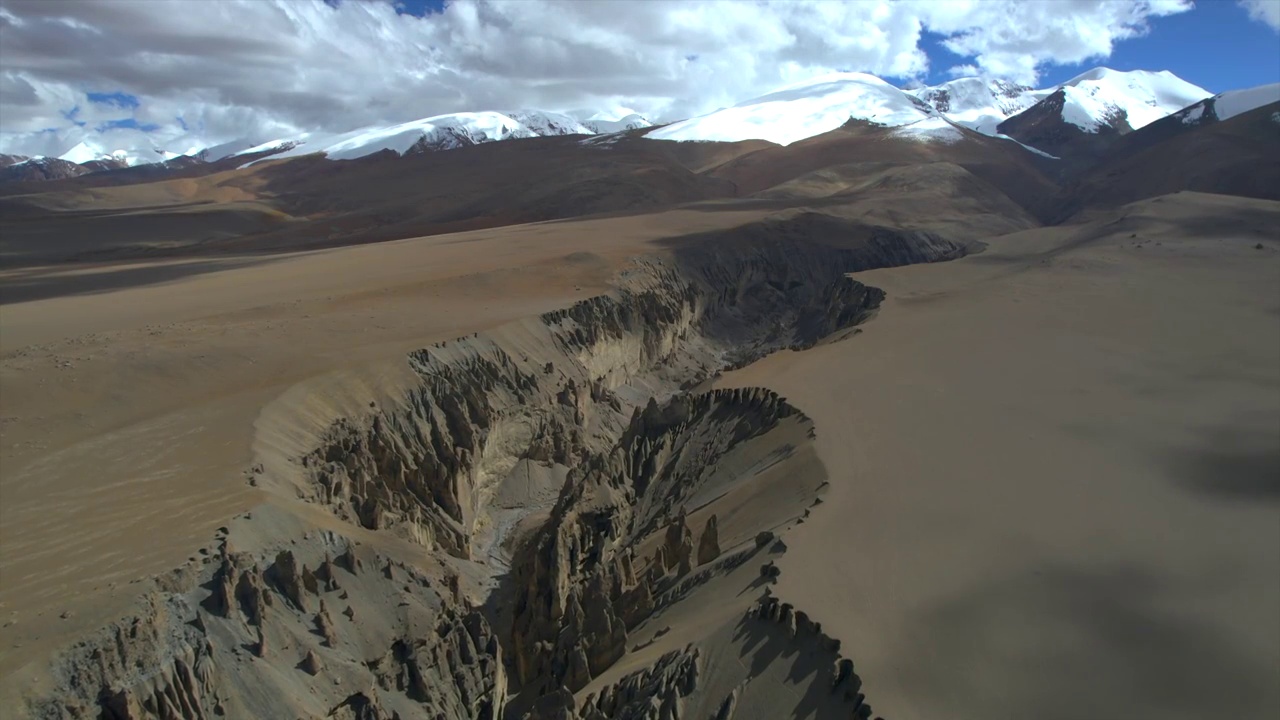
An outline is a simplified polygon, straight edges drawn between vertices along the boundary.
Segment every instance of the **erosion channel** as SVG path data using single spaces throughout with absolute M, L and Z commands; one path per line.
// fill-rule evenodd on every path
M 134 611 L 57 657 L 48 689 L 28 710 L 38 718 L 338 718 L 354 720 L 553 718 L 753 718 L 755 699 L 785 691 L 794 694 L 795 717 L 864 718 L 872 714 L 852 662 L 857 654 L 769 592 L 788 529 L 820 503 L 826 475 L 810 444 L 816 430 L 801 409 L 766 389 L 710 389 L 717 374 L 775 351 L 839 339 L 875 312 L 884 294 L 846 276 L 856 270 L 959 258 L 964 247 L 927 233 L 852 226 L 805 212 L 738 231 L 671 241 L 665 252 L 635 259 L 617 276 L 613 292 L 552 312 L 419 350 L 407 358 L 411 379 L 396 395 L 343 406 L 318 429 L 290 427 L 288 413 L 264 414 L 257 431 L 290 446 L 287 461 L 255 464 L 245 479 L 271 493 L 274 501 L 228 523 L 197 560 L 155 580 Z

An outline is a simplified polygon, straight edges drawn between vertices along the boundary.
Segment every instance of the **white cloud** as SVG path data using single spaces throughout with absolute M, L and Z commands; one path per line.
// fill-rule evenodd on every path
M 983 73 L 1027 84 L 1033 84 L 1043 63 L 1070 64 L 1101 60 L 1111 55 L 1115 42 L 1147 33 L 1147 18 L 1184 12 L 1192 8 L 1191 0 L 1147 0 L 1128 2 L 1109 0 L 1055 0 L 1051 2 L 1023 2 L 1003 3 L 980 0 L 953 0 L 949 2 L 924 2 L 921 10 L 931 30 L 949 36 L 944 44 L 953 52 L 974 59 L 970 65 Z
M 1266 24 L 1280 32 L 1280 0 L 1238 0 L 1238 4 L 1244 8 L 1252 19 Z
M 903 80 L 925 74 L 929 61 L 920 46 L 923 29 L 943 34 L 950 49 L 968 58 L 973 70 L 1031 83 L 1043 65 L 1106 57 L 1116 41 L 1145 32 L 1145 18 L 1188 9 L 1183 0 L 901 0 L 742 2 L 551 0 L 452 3 L 441 13 L 421 18 L 397 14 L 392 2 L 344 0 L 333 7 L 320 0 L 117 0 L 94 3 L 54 3 L 41 0 L 0 0 L 4 69 L 0 74 L 0 152 L 58 154 L 87 136 L 107 149 L 154 145 L 177 150 L 246 136 L 263 140 L 308 131 L 339 131 L 457 111 L 535 107 L 552 110 L 633 109 L 654 119 L 675 119 L 727 106 L 792 81 L 836 69 L 858 70 Z M 129 110 L 90 101 L 87 94 L 119 91 L 139 97 L 139 107 Z M 127 118 L 155 130 L 117 129 L 98 134 L 97 126 Z

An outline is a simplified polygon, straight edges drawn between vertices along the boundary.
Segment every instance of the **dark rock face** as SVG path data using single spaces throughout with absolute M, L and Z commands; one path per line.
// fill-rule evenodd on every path
M 704 565 L 717 559 L 721 553 L 718 537 L 717 519 L 715 515 L 711 515 L 708 519 L 699 541 L 697 560 L 697 565 Z
M 693 539 L 682 508 L 704 486 L 715 467 L 715 460 L 736 445 L 765 435 L 787 417 L 808 422 L 775 394 L 763 389 L 736 389 L 673 397 L 664 407 L 653 402 L 635 413 L 619 444 L 606 456 L 592 458 L 581 471 L 572 473 L 548 522 L 515 564 L 514 584 L 517 594 L 512 648 L 516 679 L 540 695 L 563 686 L 577 691 L 624 653 L 628 630 L 653 611 L 655 594 L 674 588 L 692 568 Z M 657 532 L 664 538 L 659 556 L 641 577 L 631 548 Z
M 29 157 L 21 155 L 17 155 L 0 153 L 0 169 L 6 168 L 10 166 L 30 159 Z
M 101 159 L 91 160 L 81 164 L 88 172 L 99 172 L 103 171 L 124 169 L 130 167 L 126 161 L 114 158 L 103 158 Z
M 1132 132 L 1126 113 L 1121 108 L 1114 108 L 1095 132 L 1085 130 L 1063 119 L 1065 92 L 1060 89 L 1028 109 L 1001 122 L 996 131 L 1027 145 L 1057 157 L 1067 164 L 1066 171 L 1076 171 L 1094 164 L 1108 153 L 1122 136 Z

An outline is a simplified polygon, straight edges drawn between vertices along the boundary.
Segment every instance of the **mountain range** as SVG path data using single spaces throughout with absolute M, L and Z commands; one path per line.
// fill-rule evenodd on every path
M 841 72 L 798 83 L 705 115 L 655 127 L 638 116 L 583 121 L 548 111 L 459 113 L 342 133 L 232 142 L 154 163 L 128 165 L 124 156 L 87 160 L 0 158 L 0 208 L 8 217 L 33 218 L 10 227 L 9 263 L 166 253 L 194 244 L 223 252 L 322 247 L 612 213 L 634 213 L 709 201 L 846 203 L 896 226 L 921 203 L 944 203 L 949 222 L 982 225 L 987 217 L 1003 231 L 1062 220 L 1086 207 L 1106 207 L 1183 189 L 1280 199 L 1280 146 L 1280 84 L 1214 95 L 1165 73 L 1121 73 L 1099 68 L 1052 89 L 1030 90 L 1001 82 L 966 79 L 907 92 L 871 75 Z M 203 203 L 200 213 L 187 212 L 191 202 Z
M 57 158 L 0 155 L 0 182 L 47 180 L 144 165 L 167 167 L 217 162 L 236 157 L 247 163 L 267 157 L 285 158 L 320 153 L 331 160 L 349 160 L 388 150 L 399 155 L 452 149 L 491 142 L 561 135 L 605 135 L 649 129 L 643 136 L 660 140 L 733 142 L 759 140 L 785 145 L 835 129 L 852 120 L 899 129 L 897 135 L 925 141 L 955 142 L 961 128 L 1018 142 L 1028 149 L 1075 165 L 1090 164 L 1115 143 L 1116 138 L 1214 97 L 1211 93 L 1168 72 L 1126 71 L 1096 68 L 1055 86 L 1036 89 L 997 79 L 970 77 L 905 91 L 875 76 L 859 73 L 833 73 L 793 84 L 707 114 L 657 127 L 636 112 L 619 115 L 596 114 L 584 121 L 565 114 L 538 110 L 465 112 L 434 116 L 388 126 L 372 126 L 341 133 L 309 133 L 277 139 L 245 138 L 180 154 L 155 149 L 103 152 L 84 141 Z M 1227 93 L 1232 113 L 1280 99 L 1277 85 Z

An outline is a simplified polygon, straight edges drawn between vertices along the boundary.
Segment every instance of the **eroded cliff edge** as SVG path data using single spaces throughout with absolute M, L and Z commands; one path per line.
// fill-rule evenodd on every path
M 233 521 L 197 561 L 157 580 L 135 612 L 56 658 L 50 686 L 29 699 L 28 714 L 39 718 L 332 717 L 340 718 L 733 717 L 737 708 L 794 672 L 794 655 L 804 658 L 805 704 L 826 716 L 870 716 L 848 659 L 798 611 L 767 598 L 787 526 L 802 520 L 819 496 L 824 473 L 809 444 L 815 429 L 802 412 L 768 390 L 698 391 L 714 374 L 781 348 L 807 347 L 848 329 L 872 315 L 884 295 L 845 276 L 858 270 L 959 257 L 963 248 L 930 234 L 834 225 L 821 215 L 801 214 L 740 232 L 681 240 L 664 253 L 638 259 L 617 278 L 616 291 L 559 311 L 414 352 L 408 359 L 415 380 L 396 399 L 336 417 L 300 447 L 287 467 L 252 468 L 249 481 L 273 491 L 280 500 Z M 724 654 L 752 658 L 750 672 Z

